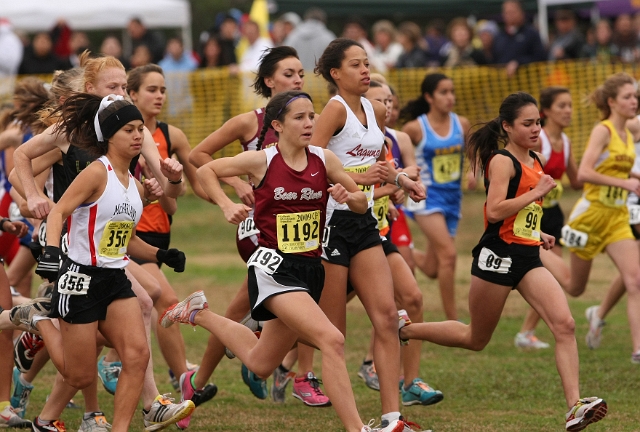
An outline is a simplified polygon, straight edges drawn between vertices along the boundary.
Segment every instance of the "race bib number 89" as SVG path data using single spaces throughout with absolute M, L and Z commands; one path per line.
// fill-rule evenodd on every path
M 494 252 L 487 248 L 483 248 L 480 253 L 478 260 L 478 266 L 481 270 L 504 274 L 508 273 L 510 268 L 512 264 L 512 259 L 509 257 L 501 257 L 497 256 Z
M 122 258 L 126 254 L 128 242 L 129 242 L 134 226 L 134 221 L 111 221 L 106 224 L 102 237 L 99 244 L 99 255 L 111 258 Z
M 263 247 L 259 247 L 252 255 L 247 262 L 247 267 L 253 266 L 259 268 L 263 271 L 268 274 L 272 274 L 276 272 L 283 259 L 275 250 Z
M 59 293 L 69 295 L 85 295 L 88 293 L 91 277 L 85 274 L 72 271 L 66 271 L 59 279 L 57 283 Z

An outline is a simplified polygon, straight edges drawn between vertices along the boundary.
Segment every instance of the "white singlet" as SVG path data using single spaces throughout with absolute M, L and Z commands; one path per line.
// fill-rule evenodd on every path
M 551 143 L 544 129 L 542 129 L 539 136 L 541 143 L 541 153 L 544 157 L 546 161 L 549 161 L 552 153 L 552 148 Z M 561 135 L 563 143 L 563 154 L 564 158 L 565 168 L 569 166 L 570 142 L 568 136 L 562 131 Z
M 68 257 L 72 260 L 83 265 L 106 268 L 123 268 L 128 264 L 127 247 L 133 231 L 140 219 L 143 210 L 143 206 L 135 180 L 129 173 L 129 184 L 126 188 L 119 180 L 109 161 L 105 155 L 96 160 L 104 164 L 107 174 L 107 183 L 103 192 L 97 201 L 78 207 L 68 219 L 69 247 Z

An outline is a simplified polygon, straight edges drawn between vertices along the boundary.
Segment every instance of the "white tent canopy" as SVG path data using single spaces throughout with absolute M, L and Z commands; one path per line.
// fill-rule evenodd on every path
M 181 28 L 186 47 L 190 46 L 191 34 L 191 19 L 190 6 L 187 0 L 0 0 L 0 16 L 9 19 L 14 28 L 30 32 L 51 30 L 59 19 L 64 19 L 73 30 L 124 29 L 132 18 L 137 17 L 149 28 L 165 27 Z

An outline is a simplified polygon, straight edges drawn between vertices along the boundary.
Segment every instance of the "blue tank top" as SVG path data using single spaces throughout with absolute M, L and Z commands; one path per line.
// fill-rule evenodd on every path
M 450 113 L 450 130 L 446 137 L 438 135 L 431 126 L 425 113 L 417 118 L 422 132 L 422 139 L 418 144 L 415 151 L 417 163 L 421 168 L 421 175 L 423 183 L 430 188 L 453 190 L 459 190 L 461 186 L 461 178 L 463 163 L 464 137 L 463 130 L 458 117 L 456 113 Z

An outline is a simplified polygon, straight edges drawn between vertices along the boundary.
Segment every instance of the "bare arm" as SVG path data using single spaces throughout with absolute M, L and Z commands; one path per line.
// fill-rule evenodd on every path
M 316 122 L 312 138 L 312 144 L 319 147 L 326 148 L 330 140 L 333 136 L 335 132 L 344 127 L 346 121 L 347 115 L 345 107 L 339 102 L 335 100 L 331 100 L 325 107 Z
M 583 189 L 583 182 L 578 179 L 578 169 L 575 158 L 572 151 L 571 146 L 569 146 L 570 152 L 568 159 L 568 164 L 566 168 L 566 174 L 569 179 L 571 187 L 575 190 Z
M 172 143 L 172 150 L 176 155 L 178 159 L 184 168 L 184 172 L 195 194 L 201 198 L 206 200 L 210 200 L 200 185 L 197 178 L 196 173 L 197 168 L 190 162 L 190 154 L 191 150 L 186 136 L 183 131 L 173 126 L 169 125 L 169 129 Z
M 144 138 L 142 144 L 141 154 L 145 157 L 149 168 L 162 187 L 165 194 L 170 197 L 177 198 L 182 192 L 182 183 L 174 184 L 168 181 L 180 181 L 182 178 L 182 173 L 183 167 L 179 162 L 169 158 L 162 160 L 154 140 L 149 130 L 145 126 L 144 131 Z
M 345 172 L 341 162 L 337 156 L 330 151 L 325 149 L 324 151 L 327 171 L 327 175 L 331 183 L 335 185 L 339 184 L 344 188 L 347 194 L 342 203 L 346 203 L 351 211 L 362 214 L 366 212 L 368 208 L 368 202 L 364 193 L 358 187 L 351 177 Z
M 9 125 L 4 131 L 0 132 L 0 151 L 12 147 L 17 147 L 21 144 L 24 136 L 24 133 L 20 125 L 15 123 Z

